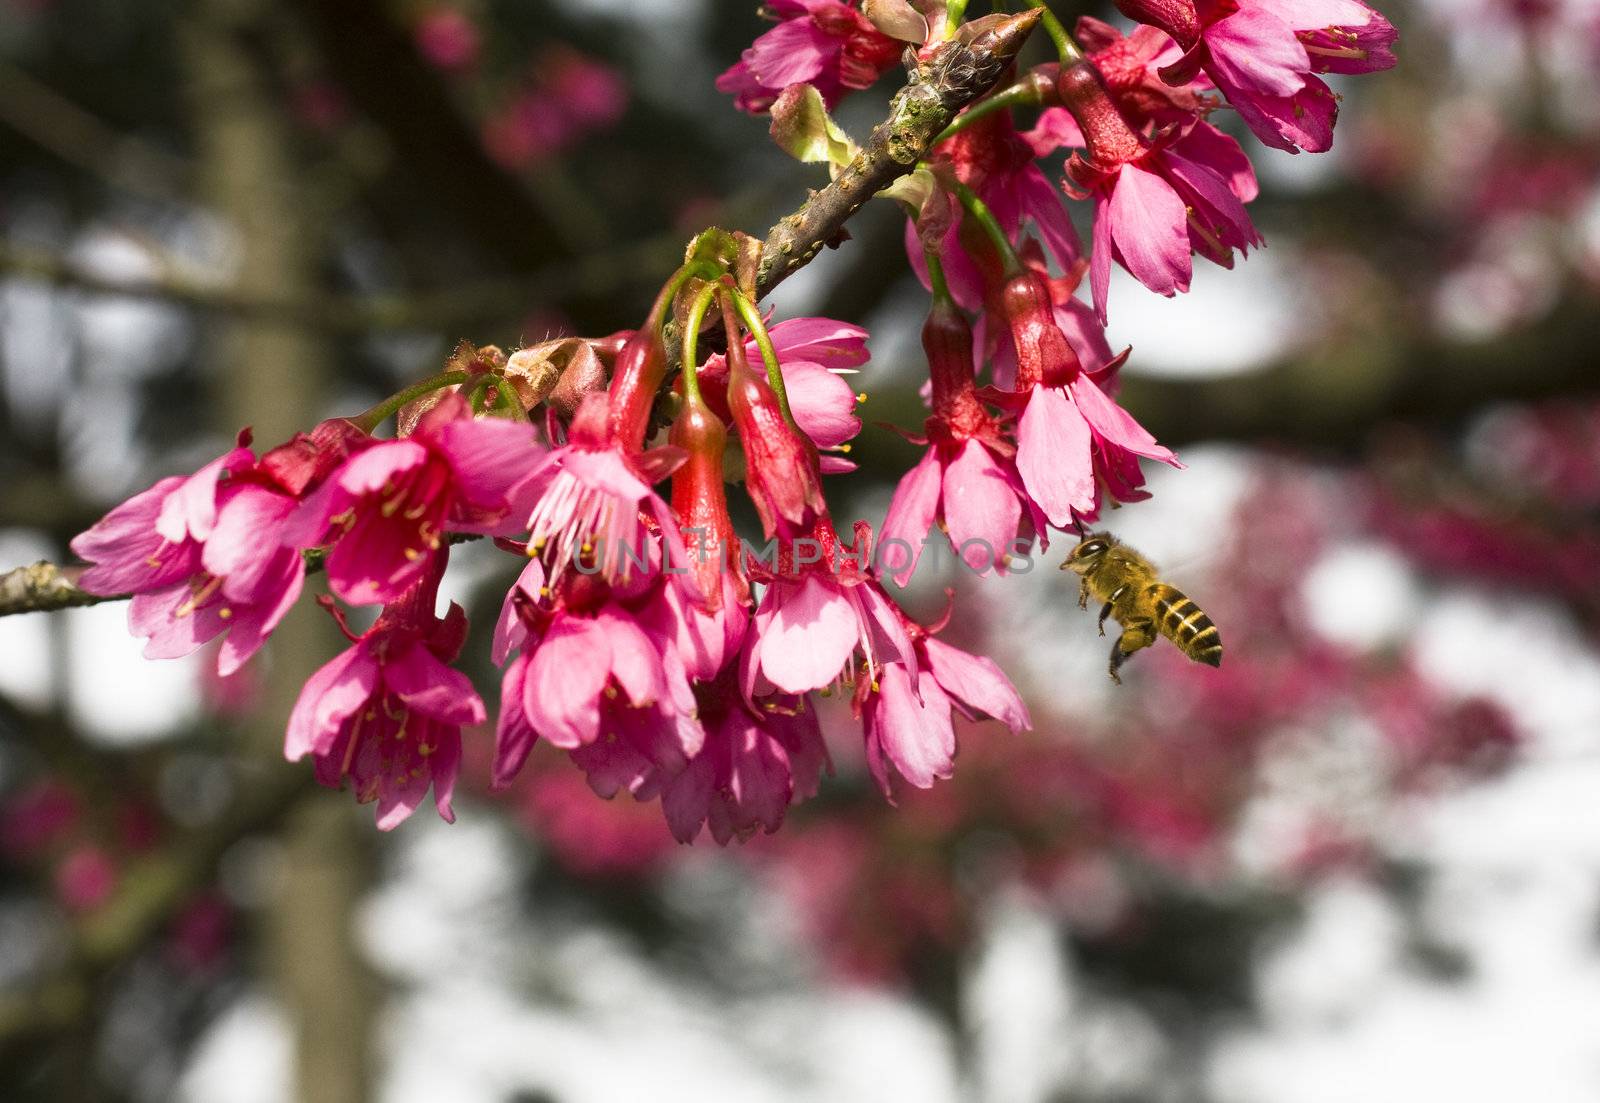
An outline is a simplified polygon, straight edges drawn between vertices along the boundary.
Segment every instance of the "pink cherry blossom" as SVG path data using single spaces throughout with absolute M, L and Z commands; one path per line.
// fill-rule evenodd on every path
M 969 569 L 982 573 L 992 568 L 1003 570 L 1008 553 L 1018 549 L 1019 533 L 1045 532 L 1045 519 L 1029 497 L 1011 459 L 1015 450 L 1004 434 L 1001 421 L 979 402 L 972 359 L 973 336 L 967 321 L 951 300 L 936 300 L 921 334 L 932 381 L 933 414 L 926 420 L 924 430 L 929 447 L 922 460 L 903 477 L 892 500 L 880 536 L 879 560 L 903 587 L 915 571 L 927 533 L 937 521 Z
M 217 672 L 224 677 L 234 674 L 262 645 L 301 593 L 306 567 L 298 549 L 282 543 L 288 521 L 299 503 L 293 498 L 258 483 L 236 482 L 218 495 L 221 503 L 214 528 L 202 547 L 200 569 L 186 580 L 162 590 L 135 595 L 129 606 L 129 625 L 133 635 L 147 639 L 146 658 L 175 658 L 187 655 L 218 635 L 227 633 L 218 655 Z
M 531 552 L 545 559 L 552 582 L 560 580 L 575 561 L 596 572 L 608 582 L 618 585 L 631 579 L 640 584 L 653 573 L 660 559 L 657 537 L 665 543 L 668 560 L 674 564 L 687 563 L 676 517 L 650 484 L 669 473 L 684 457 L 675 447 L 641 452 L 627 450 L 607 427 L 610 398 L 604 394 L 588 395 L 568 430 L 567 442 L 551 450 L 532 472 L 518 494 L 533 503 L 526 520 Z
M 902 45 L 876 28 L 859 9 L 854 0 L 769 0 L 764 8 L 779 21 L 777 26 L 758 37 L 735 64 L 717 78 L 717 90 L 734 95 L 737 108 L 752 113 L 763 113 L 786 87 L 797 83 L 811 83 L 831 108 L 849 91 L 867 88 L 899 61 Z
M 509 595 L 496 638 L 497 659 L 512 647 L 521 650 L 504 671 L 493 775 L 496 788 L 509 786 L 538 738 L 570 752 L 597 792 L 608 798 L 625 789 L 642 800 L 654 795 L 663 781 L 677 774 L 705 741 L 687 672 L 671 640 L 648 631 L 637 610 L 596 575 L 568 574 L 557 587 L 541 585 L 542 567 L 531 565 Z
M 516 532 L 523 517 L 514 515 L 512 490 L 524 481 L 543 455 L 529 423 L 496 418 L 473 418 L 462 395 L 452 393 L 426 412 L 407 437 L 377 443 L 350 457 L 304 504 L 289 526 L 288 539 L 302 547 L 331 546 L 325 562 L 331 590 L 345 601 L 364 604 L 393 602 L 422 576 L 441 549 L 447 531 L 498 534 Z
M 1055 306 L 1046 279 L 1034 269 L 1025 269 L 1010 280 L 1001 298 L 1018 359 L 1014 391 L 992 391 L 989 396 L 1009 407 L 1017 415 L 1017 469 L 1027 493 L 1052 525 L 1063 527 L 1097 516 L 1103 488 L 1121 502 L 1143 497 L 1140 456 L 1179 466 L 1177 459 L 1107 395 L 1093 374 L 1086 371 L 1055 320 Z
M 442 620 L 433 611 L 445 557 L 441 553 L 399 601 L 386 607 L 373 627 L 309 678 L 289 719 L 284 753 L 292 762 L 311 754 L 319 783 L 340 788 L 350 778 L 360 803 L 377 802 L 377 827 L 389 831 L 410 816 L 433 787 L 435 807 L 446 822 L 454 822 L 451 799 L 461 758 L 460 727 L 485 721 L 484 704 L 465 676 L 447 665 L 459 652 L 467 632 L 464 612 L 454 604 Z
M 1237 143 L 1200 120 L 1149 140 L 1135 131 L 1118 107 L 1093 67 L 1083 63 L 1062 71 L 1060 91 L 1079 125 L 1088 156 L 1076 152 L 1067 164 L 1068 191 L 1095 204 L 1090 280 L 1097 317 L 1104 324 L 1111 261 L 1116 260 L 1148 288 L 1166 296 L 1188 290 L 1192 273 L 1191 253 L 1197 252 L 1220 265 L 1231 268 L 1234 249 L 1244 252 L 1263 243 L 1242 204 L 1255 195 L 1255 177 Z
M 900 662 L 886 663 L 865 695 L 858 691 L 857 702 L 864 726 L 869 771 L 887 796 L 892 796 L 891 770 L 916 788 L 930 788 L 936 780 L 952 777 L 957 744 L 951 715 L 956 711 L 970 719 L 995 718 L 1015 733 L 1032 727 L 1027 709 L 1007 677 L 991 659 L 975 656 L 931 638 L 922 626 L 911 625 L 918 661 L 915 668 Z
M 1061 143 L 1034 144 L 1038 135 L 1017 133 L 1008 112 L 997 112 L 964 129 L 935 147 L 935 160 L 948 166 L 987 205 L 1013 244 L 1020 244 L 1025 229 L 1032 228 L 1057 270 L 1068 274 L 1081 267 L 1082 247 L 1059 192 L 1051 184 L 1037 162 Z M 987 288 L 995 282 L 992 263 L 968 253 L 959 220 L 954 220 L 941 239 L 940 258 L 952 295 L 965 309 L 981 310 Z M 908 259 L 926 287 L 928 281 L 922 238 L 915 222 L 908 222 L 905 233 Z
M 860 433 L 859 399 L 844 377 L 855 373 L 870 357 L 866 347 L 868 333 L 859 326 L 822 317 L 799 317 L 778 322 L 769 328 L 769 336 L 782 372 L 787 398 L 794 421 L 821 453 L 818 461 L 824 475 L 853 471 L 856 465 L 837 453 L 848 452 L 848 443 Z M 708 357 L 700 371 L 701 384 L 711 402 L 726 387 L 728 368 L 726 355 L 718 354 Z M 747 337 L 743 348 L 748 364 L 761 363 L 759 347 L 753 338 Z M 727 408 L 717 412 L 731 415 Z
M 1185 53 L 1162 70 L 1163 79 L 1174 85 L 1190 84 L 1202 69 L 1263 143 L 1290 151 L 1324 151 L 1330 148 L 1338 104 L 1332 92 L 1314 73 L 1365 73 L 1392 67 L 1396 30 L 1384 17 L 1357 0 L 1294 0 L 1288 3 L 1248 0 L 1226 3 L 1190 0 L 1118 0 L 1118 8 L 1131 18 L 1167 32 Z
M 789 806 L 814 795 L 828 758 L 815 711 L 804 697 L 774 695 L 746 705 L 730 678 L 707 686 L 700 696 L 707 738 L 702 751 L 662 790 L 661 804 L 671 831 L 680 842 L 691 843 L 705 825 L 718 844 L 747 839 L 759 829 L 771 834 L 781 826 Z
M 1115 101 L 1132 123 L 1141 127 L 1149 123 L 1157 127 L 1186 124 L 1194 118 L 1203 116 L 1216 105 L 1214 96 L 1199 84 L 1173 86 L 1162 79 L 1160 69 L 1178 60 L 1183 50 L 1165 33 L 1153 27 L 1140 25 L 1125 37 L 1118 28 L 1088 15 L 1077 21 L 1075 36 L 1086 52 L 1090 62 L 1098 69 Z M 1041 154 L 1058 145 L 1081 145 L 1081 142 L 1058 141 L 1038 147 Z M 1035 141 L 1047 123 L 1044 117 L 1027 137 Z M 1044 114 L 1060 116 L 1067 113 L 1058 111 Z
M 223 677 L 236 672 L 262 645 L 299 595 L 306 569 L 298 549 L 284 545 L 287 523 L 298 502 L 272 479 L 274 468 L 257 465 L 241 434 L 241 445 L 189 477 L 166 479 L 120 506 L 72 542 L 75 553 L 94 562 L 79 584 L 95 593 L 133 592 L 127 617 L 132 634 L 148 640 L 144 655 L 151 659 L 181 658 L 226 632 L 216 668 Z
M 753 620 L 740 671 L 745 698 L 752 701 L 770 686 L 790 695 L 827 687 L 855 674 L 854 657 L 858 652 L 870 676 L 881 663 L 896 659 L 915 665 L 910 640 L 897 609 L 865 566 L 871 551 L 871 529 L 862 521 L 855 525 L 855 545 L 845 546 L 825 517 L 817 523 L 810 537 L 778 547 L 778 561 L 771 570 L 760 568 L 767 585 Z
M 248 434 L 241 434 L 239 445 L 190 476 L 167 477 L 118 506 L 90 528 L 70 541 L 72 552 L 92 565 L 80 575 L 78 586 L 91 594 L 110 595 L 149 593 L 188 579 L 199 568 L 202 544 L 209 537 L 217 519 L 217 486 L 224 477 L 255 462 L 248 445 Z

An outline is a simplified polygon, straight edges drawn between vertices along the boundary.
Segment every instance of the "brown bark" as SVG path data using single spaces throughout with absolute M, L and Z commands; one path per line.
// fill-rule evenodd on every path
M 290 1020 L 295 1053 L 294 1097 L 306 1103 L 358 1103 L 371 1095 L 370 1044 L 374 983 L 354 944 L 353 915 L 371 872 L 356 811 L 344 801 L 311 802 L 291 813 L 281 835 L 283 875 L 266 907 L 259 969 Z M 196 5 L 182 35 L 205 196 L 240 234 L 242 256 L 236 286 L 241 296 L 310 299 L 317 295 L 326 230 L 314 205 L 294 202 L 289 184 L 299 174 L 285 112 L 272 94 L 272 75 L 248 39 L 267 9 L 253 0 L 207 0 Z M 251 423 L 263 441 L 280 441 L 315 420 L 332 356 L 323 338 L 312 330 L 239 319 L 221 333 L 218 408 L 224 428 Z M 277 629 L 271 648 L 268 684 L 259 708 L 246 725 L 247 753 L 280 760 L 284 724 L 300 688 L 326 655 L 330 636 L 315 606 L 303 602 Z

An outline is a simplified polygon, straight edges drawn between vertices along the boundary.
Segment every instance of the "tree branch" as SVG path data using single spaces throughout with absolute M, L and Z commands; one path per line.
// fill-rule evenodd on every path
M 123 872 L 116 895 L 74 927 L 68 962 L 33 987 L 0 992 L 0 1056 L 30 1039 L 70 1026 L 93 1008 L 95 990 L 109 971 L 156 937 L 183 903 L 215 876 L 216 867 L 224 852 L 242 837 L 271 827 L 314 787 L 302 771 L 276 764 L 251 778 L 238 802 L 216 823 L 188 832 L 172 845 L 130 864 Z
M 44 560 L 30 565 L 15 568 L 0 575 L 0 616 L 21 613 L 48 611 L 95 604 L 107 600 L 119 600 L 127 596 L 103 597 L 91 594 L 79 588 L 70 576 L 78 572 L 71 568 L 62 568 Z
M 988 91 L 1014 59 L 1040 16 L 1040 9 L 1030 9 L 976 36 L 969 44 L 954 39 L 926 66 L 913 70 L 910 80 L 892 99 L 888 117 L 874 129 L 866 145 L 833 181 L 810 197 L 796 212 L 780 220 L 766 237 L 755 289 L 761 298 L 813 259 L 824 245 L 836 244 L 845 223 L 876 193 L 910 171 L 925 156 L 940 133 L 963 108 Z
M 531 303 L 569 293 L 605 294 L 642 273 L 669 267 L 681 256 L 682 238 L 673 234 L 653 237 L 616 249 L 586 254 L 582 258 L 526 275 L 459 286 L 446 291 L 387 295 L 262 296 L 169 272 L 141 279 L 109 278 L 50 251 L 0 242 L 0 272 L 97 295 L 162 302 L 254 321 L 328 332 L 357 333 L 390 330 L 447 330 L 461 325 L 517 315 Z

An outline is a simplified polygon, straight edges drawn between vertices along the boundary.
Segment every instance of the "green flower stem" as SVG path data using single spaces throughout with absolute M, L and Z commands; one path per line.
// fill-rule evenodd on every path
M 514 388 L 504 376 L 494 376 L 494 386 L 503 406 L 503 410 L 497 410 L 498 415 L 509 418 L 525 419 L 526 413 L 522 407 L 521 401 Z
M 1022 264 L 1007 236 L 992 212 L 970 187 L 960 181 L 952 179 L 948 181 L 953 188 L 966 214 L 987 234 L 1001 259 L 1006 275 L 1013 275 L 1022 270 Z
M 487 390 L 495 378 L 491 375 L 486 373 L 474 377 L 469 387 L 463 392 L 474 415 L 480 414 L 485 410 Z
M 924 245 L 925 262 L 928 274 L 932 298 L 937 302 L 951 301 L 951 297 L 941 259 L 937 251 Z
M 697 294 L 691 305 L 685 321 L 682 337 L 682 366 L 685 399 L 695 403 L 700 401 L 697 361 L 697 348 L 699 332 L 711 302 L 721 288 L 720 282 L 709 282 Z M 737 334 L 728 334 L 729 342 L 738 339 Z
M 783 416 L 791 425 L 795 425 L 790 409 L 780 364 L 758 307 L 741 293 L 733 292 L 734 304 L 743 322 L 756 342 L 765 366 L 769 383 L 777 398 Z
M 1041 9 L 1043 13 L 1041 20 L 1047 34 L 1051 38 L 1063 66 L 1075 64 L 1084 60 L 1084 54 L 1060 21 L 1048 7 L 1045 0 L 1026 0 L 1028 6 Z
M 1034 107 L 1042 105 L 1039 90 L 1033 82 L 1025 80 L 1018 82 L 974 105 L 952 121 L 934 140 L 934 147 L 976 122 L 997 111 L 1017 107 Z
M 966 8 L 970 0 L 946 0 L 946 23 L 947 37 L 953 37 L 955 29 L 963 22 Z
M 651 322 L 658 326 L 664 325 L 667 319 L 670 305 L 686 283 L 691 279 L 697 277 L 709 281 L 715 281 L 724 273 L 709 261 L 700 260 L 685 263 L 668 281 L 663 287 L 652 309 L 650 316 Z
M 412 401 L 444 388 L 464 383 L 472 376 L 465 370 L 443 372 L 423 380 L 393 395 L 351 419 L 364 432 L 371 433 L 382 423 Z

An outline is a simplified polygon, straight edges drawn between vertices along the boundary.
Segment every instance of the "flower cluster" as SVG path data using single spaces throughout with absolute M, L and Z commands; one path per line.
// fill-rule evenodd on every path
M 967 109 L 953 122 L 911 179 L 893 190 L 911 214 L 905 235 L 910 261 L 935 296 L 923 337 L 930 364 L 930 415 L 918 440 L 929 449 L 897 489 L 883 535 L 915 547 L 936 523 L 972 569 L 1004 571 L 1009 550 L 1047 543 L 1049 528 L 1080 528 L 1107 504 L 1144 498 L 1141 458 L 1177 465 L 1177 460 L 1114 401 L 1117 371 L 1127 353 L 1114 355 L 1105 337 L 1111 266 L 1118 263 L 1147 288 L 1167 296 L 1190 289 L 1194 254 L 1225 267 L 1262 241 L 1245 208 L 1258 192 L 1254 170 L 1242 147 L 1210 120 L 1221 107 L 1232 107 L 1262 142 L 1292 152 L 1330 149 L 1338 101 L 1318 74 L 1371 72 L 1394 65 L 1395 28 L 1359 0 L 1318 0 L 1287 10 L 1259 3 L 1202 4 L 1194 0 L 1119 0 L 1119 10 L 1139 24 L 1128 33 L 1092 17 L 1080 19 L 1074 36 L 1045 14 L 1060 60 L 1036 67 Z M 868 75 L 860 62 L 875 34 L 931 58 L 939 40 L 966 40 L 1003 15 L 961 23 L 962 3 L 904 0 L 860 6 L 824 0 L 771 8 L 780 19 L 720 81 L 742 109 L 773 113 L 773 134 L 788 151 L 810 160 L 819 149 L 840 173 L 855 148 L 794 84 L 808 81 L 829 106 Z M 1093 202 L 1093 241 L 1086 257 L 1064 199 Z M 1070 150 L 1059 189 L 1051 185 L 1041 159 Z M 892 564 L 902 583 L 917 566 L 915 549 Z M 1019 131 L 1012 114 L 1022 108 L 1041 108 L 1029 129 Z M 1090 305 L 1075 295 L 1087 273 Z
M 230 675 L 261 646 L 304 586 L 309 561 L 325 569 L 329 608 L 351 645 L 309 679 L 288 723 L 287 756 L 313 758 L 317 780 L 376 803 L 379 827 L 397 826 L 429 795 L 446 821 L 463 754 L 463 729 L 486 722 L 488 711 L 467 677 L 451 667 L 468 634 L 464 610 L 436 608 L 451 537 L 489 536 L 524 564 L 495 629 L 493 657 L 504 668 L 491 774 L 496 788 L 512 784 L 536 740 L 567 751 L 598 794 L 659 801 L 673 835 L 688 842 L 706 828 L 719 843 L 779 827 L 790 804 L 813 794 L 830 762 L 811 697 L 840 690 L 851 697 L 873 772 L 886 793 L 950 776 L 955 752 L 954 714 L 997 717 L 1015 730 L 1028 724 L 1023 702 L 993 662 L 946 645 L 904 614 L 885 592 L 872 559 L 871 528 L 857 523 L 847 544 L 834 526 L 822 484 L 823 472 L 851 469 L 842 453 L 859 430 L 856 394 L 842 378 L 867 360 L 865 331 L 817 317 L 768 325 L 746 294 L 713 262 L 693 261 L 670 281 L 643 327 L 621 340 L 584 341 L 584 353 L 540 347 L 511 355 L 463 346 L 446 372 L 356 418 L 332 420 L 256 457 L 246 432 L 234 448 L 193 475 L 166 479 L 129 500 L 73 542 L 90 592 L 133 595 L 129 621 L 152 657 L 179 657 L 224 634 L 218 670 Z M 764 529 L 759 547 L 737 537 L 727 503 L 727 470 L 738 469 Z M 691 310 L 680 374 L 669 380 L 664 327 L 674 308 Z M 698 334 L 712 305 L 720 306 L 724 352 L 702 357 Z M 380 607 L 375 623 L 359 636 L 347 626 L 342 605 Z M 398 412 L 400 435 L 379 440 L 371 429 Z
M 491 772 L 495 787 L 510 786 L 540 739 L 567 753 L 599 795 L 658 801 L 673 836 L 728 841 L 775 828 L 831 767 L 813 697 L 837 694 L 849 700 L 870 772 L 886 796 L 952 776 L 958 715 L 1028 728 L 1027 708 L 993 660 L 956 649 L 900 610 L 884 582 L 907 582 L 935 525 L 974 573 L 1000 572 L 1056 529 L 1079 529 L 1108 505 L 1145 497 L 1141 459 L 1179 464 L 1114 398 L 1120 364 L 1104 335 L 1111 261 L 1164 295 L 1187 289 L 1195 251 L 1222 265 L 1260 241 L 1243 207 L 1255 194 L 1254 174 L 1240 146 L 1206 120 L 1224 96 L 1266 141 L 1322 150 L 1334 101 L 1316 73 L 1367 71 L 1391 63 L 1392 27 L 1356 0 L 1316 0 L 1287 20 L 1257 7 L 1128 2 L 1124 10 L 1145 24 L 1128 36 L 1092 19 L 1078 25 L 1086 52 L 1047 17 L 1060 57 L 966 110 L 917 171 L 889 192 L 911 210 L 910 258 L 934 295 L 922 337 L 930 371 L 923 459 L 900 482 L 881 530 L 835 522 L 823 476 L 849 471 L 858 397 L 843 377 L 867 362 L 865 331 L 820 317 L 770 323 L 756 303 L 756 241 L 715 229 L 698 235 L 638 330 L 591 340 L 566 337 L 511 354 L 462 344 L 441 373 L 351 419 L 334 419 L 257 457 L 248 436 L 193 476 L 168 478 L 120 506 L 73 543 L 90 593 L 133 595 L 129 623 L 154 658 L 185 655 L 220 635 L 219 674 L 231 675 L 261 647 L 318 566 L 326 571 L 328 606 L 351 646 L 310 678 L 288 724 L 287 754 L 312 757 L 324 785 L 352 784 L 386 829 L 404 820 L 429 794 L 448 821 L 467 728 L 487 722 L 488 710 L 466 676 L 451 667 L 467 636 L 465 611 L 436 607 L 451 538 L 489 537 L 522 565 L 495 627 L 493 659 L 504 668 Z M 966 20 L 955 0 L 781 0 L 769 9 L 779 20 L 718 83 L 750 111 L 769 109 L 784 146 L 835 163 L 855 153 L 825 108 L 901 61 L 937 68 L 956 45 L 1021 38 L 1039 14 Z M 758 546 L 737 534 L 727 494 L 739 482 L 761 526 Z M 1094 200 L 1093 251 L 1085 257 L 1062 197 Z M 1070 147 L 1063 190 L 1053 186 L 1038 159 Z M 341 604 L 379 609 L 365 633 L 349 630 Z M 1010 110 L 1043 107 L 1031 130 L 1018 131 Z M 1093 306 L 1075 295 L 1087 273 Z M 373 435 L 394 414 L 396 436 Z

